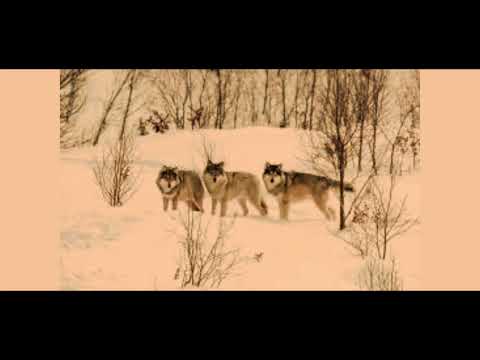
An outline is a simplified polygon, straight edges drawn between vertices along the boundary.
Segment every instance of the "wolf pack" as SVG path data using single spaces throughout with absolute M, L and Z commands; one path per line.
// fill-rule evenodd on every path
M 236 200 L 242 209 L 244 217 L 249 214 L 249 205 L 256 209 L 261 216 L 268 216 L 268 207 L 262 196 L 261 183 L 258 177 L 251 173 L 242 171 L 226 171 L 224 161 L 214 163 L 209 158 L 201 177 L 197 172 L 190 170 L 181 170 L 177 167 L 163 166 L 159 172 L 156 183 L 162 195 L 164 212 L 168 210 L 171 201 L 171 209 L 176 211 L 179 201 L 183 202 L 194 211 L 204 212 L 203 204 L 205 195 L 204 185 L 211 199 L 211 214 L 215 216 L 218 205 L 220 206 L 220 217 L 226 216 L 229 203 Z M 267 193 L 275 197 L 278 203 L 280 220 L 288 220 L 291 204 L 297 203 L 304 200 L 311 199 L 329 222 L 337 219 L 334 209 L 328 206 L 328 200 L 332 189 L 339 189 L 340 185 L 339 181 L 323 176 L 293 171 L 284 171 L 281 164 L 273 164 L 266 162 L 263 170 L 262 179 Z M 349 183 L 343 183 L 344 191 L 353 192 L 355 188 Z

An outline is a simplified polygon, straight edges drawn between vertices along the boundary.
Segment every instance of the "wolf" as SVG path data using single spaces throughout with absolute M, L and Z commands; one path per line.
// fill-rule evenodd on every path
M 160 171 L 156 180 L 156 184 L 163 196 L 163 205 L 164 211 L 168 210 L 169 201 L 172 200 L 172 210 L 177 210 L 178 200 L 186 202 L 187 206 L 194 211 L 198 211 L 203 212 L 204 189 L 199 175 L 193 171 L 184 170 L 180 170 L 176 167 L 163 166 Z
M 212 203 L 211 214 L 215 215 L 217 203 L 220 202 L 221 207 L 219 216 L 224 217 L 227 211 L 227 203 L 236 198 L 243 211 L 243 215 L 247 216 L 249 211 L 247 205 L 247 201 L 257 209 L 262 216 L 268 215 L 268 208 L 260 193 L 260 180 L 254 175 L 247 172 L 226 172 L 224 169 L 224 162 L 214 163 L 209 159 L 203 174 L 203 178 L 206 188 L 212 199 Z
M 280 219 L 284 220 L 288 220 L 290 204 L 309 198 L 311 198 L 319 209 L 325 216 L 328 221 L 336 220 L 335 210 L 327 206 L 327 201 L 329 197 L 329 190 L 335 188 L 339 188 L 340 184 L 338 181 L 322 176 L 292 171 L 286 172 L 282 170 L 282 164 L 272 164 L 266 162 L 262 178 L 265 186 L 268 192 L 276 197 L 279 205 L 280 213 Z M 353 186 L 348 183 L 344 183 L 344 191 L 354 192 Z

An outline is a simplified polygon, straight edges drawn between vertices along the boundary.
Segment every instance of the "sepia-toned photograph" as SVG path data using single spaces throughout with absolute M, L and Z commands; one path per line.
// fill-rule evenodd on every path
M 107 70 L 85 69 L 62 69 L 60 73 L 60 205 L 60 290 L 351 290 L 384 291 L 421 290 L 421 200 L 420 177 L 422 170 L 420 119 L 420 70 L 350 69 L 124 69 Z

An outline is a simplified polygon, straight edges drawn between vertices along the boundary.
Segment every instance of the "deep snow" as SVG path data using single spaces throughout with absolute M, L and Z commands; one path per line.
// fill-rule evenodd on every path
M 220 160 L 225 160 L 227 170 L 249 171 L 260 177 L 265 161 L 283 163 L 284 169 L 307 170 L 299 159 L 302 153 L 297 130 L 272 128 L 245 128 L 234 130 L 173 131 L 166 134 L 155 134 L 138 138 L 142 171 L 142 182 L 136 195 L 121 208 L 111 208 L 104 202 L 94 182 L 91 166 L 94 156 L 102 149 L 88 147 L 61 153 L 61 175 L 60 180 L 61 202 L 61 289 L 90 289 L 107 290 L 111 289 L 154 290 L 179 289 L 179 283 L 173 279 L 179 254 L 178 239 L 173 232 L 178 226 L 173 212 L 164 213 L 160 194 L 154 182 L 161 165 L 168 164 L 201 171 L 204 167 L 198 151 L 204 135 L 217 147 Z M 311 201 L 292 205 L 289 222 L 278 221 L 278 210 L 274 198 L 264 194 L 270 211 L 268 217 L 262 219 L 251 206 L 248 218 L 239 216 L 227 244 L 240 249 L 243 255 L 252 256 L 256 253 L 264 252 L 263 261 L 246 264 L 239 275 L 225 281 L 220 289 L 310 290 L 343 290 L 356 289 L 355 278 L 361 265 L 361 259 L 352 255 L 352 251 L 337 235 L 338 223 L 328 223 Z M 393 241 L 393 253 L 397 258 L 406 289 L 421 289 L 421 247 L 420 234 L 421 226 L 417 226 L 407 234 Z M 418 175 L 402 176 L 398 191 L 409 195 L 408 210 L 419 215 L 420 192 Z M 229 216 L 242 212 L 235 201 L 229 205 Z M 210 210 L 210 199 L 207 195 L 204 205 L 208 219 Z M 331 200 L 336 210 L 338 206 L 333 196 Z M 180 203 L 179 208 L 184 209 L 184 205 Z

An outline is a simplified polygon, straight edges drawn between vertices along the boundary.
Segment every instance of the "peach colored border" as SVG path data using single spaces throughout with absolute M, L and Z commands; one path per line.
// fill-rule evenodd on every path
M 480 70 L 424 70 L 421 74 L 421 95 L 422 147 L 423 165 L 422 182 L 423 282 L 426 289 L 452 289 L 459 290 L 480 289 L 480 239 L 478 227 L 480 225 L 478 204 L 479 204 L 480 173 L 478 169 L 479 160 L 478 149 L 480 129 Z
M 58 111 L 58 70 L 0 70 L 0 120 L 2 125 L 0 147 L 0 155 L 2 170 L 0 193 L 2 205 L 2 228 L 0 234 L 0 290 L 37 290 L 58 288 L 59 273 L 58 232 Z M 423 172 L 422 181 L 423 282 L 425 289 L 480 289 L 480 247 L 478 211 L 480 181 L 479 177 L 477 147 L 480 131 L 480 70 L 423 70 L 421 75 Z
M 1 178 L 0 194 L 1 204 L 0 257 L 0 290 L 41 290 L 58 288 L 59 268 L 58 195 L 59 154 L 58 149 L 59 85 L 59 70 L 0 70 L 0 111 L 1 135 L 0 148 Z

